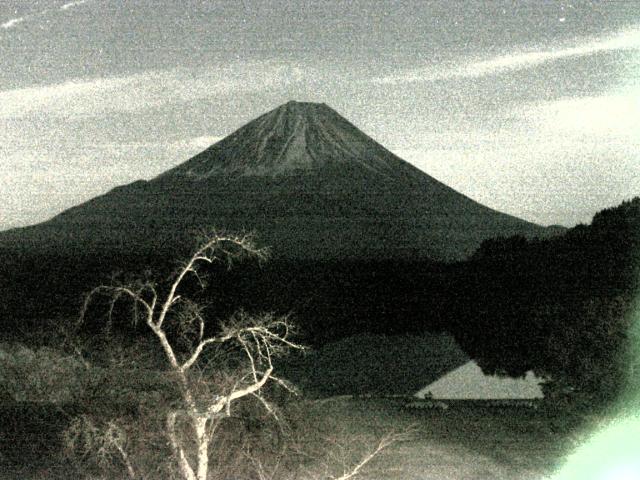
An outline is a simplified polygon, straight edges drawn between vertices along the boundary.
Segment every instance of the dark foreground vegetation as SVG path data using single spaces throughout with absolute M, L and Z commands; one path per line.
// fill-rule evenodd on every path
M 269 478 L 255 472 L 259 461 L 265 469 L 274 467 L 274 460 L 282 462 L 277 478 L 285 478 L 287 470 L 299 472 L 301 480 L 306 473 L 327 473 L 336 477 L 376 447 L 380 439 L 389 432 L 405 431 L 410 433 L 375 457 L 362 471 L 362 480 L 417 480 L 447 478 L 514 480 L 540 480 L 557 471 L 567 453 L 581 443 L 594 424 L 553 409 L 528 410 L 469 408 L 450 409 L 445 412 L 405 410 L 400 399 L 337 399 L 318 402 L 304 401 L 293 403 L 288 409 L 291 418 L 286 433 L 269 424 L 258 427 L 238 420 L 225 426 L 219 446 L 211 452 L 219 456 L 212 466 L 212 479 Z M 111 464 L 100 465 L 90 458 L 70 463 L 64 453 L 63 434 L 68 421 L 55 406 L 43 407 L 23 404 L 16 407 L 4 407 L 0 413 L 5 426 L 1 443 L 0 478 L 32 480 L 82 478 L 89 474 L 94 478 L 127 479 L 122 464 L 114 457 Z M 146 461 L 153 474 L 146 478 L 156 479 L 173 478 L 166 475 L 167 447 L 161 444 L 139 445 L 128 445 L 137 448 L 136 465 Z M 144 417 L 131 415 L 130 422 L 143 422 Z M 300 455 L 298 449 L 305 447 L 306 456 Z M 289 450 L 282 449 L 286 440 Z
M 622 347 L 628 330 L 631 304 L 640 276 L 640 197 L 596 214 L 591 225 L 578 225 L 559 236 L 541 241 L 515 237 L 485 241 L 469 260 L 451 264 L 434 263 L 426 259 L 323 262 L 289 261 L 274 257 L 267 263 L 237 262 L 231 270 L 222 264 L 212 267 L 217 287 L 202 290 L 194 279 L 184 286 L 198 301 L 211 304 L 206 315 L 220 322 L 241 307 L 250 312 L 270 311 L 295 315 L 306 344 L 319 346 L 353 335 L 366 333 L 391 335 L 446 331 L 452 333 L 466 352 L 488 371 L 518 376 L 531 369 L 560 383 L 597 396 L 615 396 L 628 362 Z M 7 339 L 33 337 L 35 332 L 48 332 L 76 319 L 84 295 L 90 286 L 112 283 L 114 270 L 118 281 L 150 270 L 155 278 L 169 278 L 176 265 L 175 258 L 185 258 L 189 250 L 187 245 L 183 252 L 129 253 L 117 252 L 49 252 L 43 257 L 33 252 L 3 257 L 2 333 Z M 126 311 L 121 328 L 133 335 Z
M 515 444 L 531 443 L 540 447 L 540 464 L 508 468 L 491 478 L 528 478 L 524 471 L 547 472 L 561 453 L 554 441 L 569 445 L 587 416 L 616 400 L 640 367 L 630 353 L 632 309 L 640 275 L 640 197 L 596 214 L 591 225 L 580 225 L 553 239 L 533 240 L 517 237 L 485 241 L 470 260 L 451 264 L 417 261 L 290 262 L 276 258 L 263 265 L 237 256 L 235 264 L 215 263 L 207 268 L 208 284 L 196 275 L 189 275 L 180 286 L 180 295 L 193 301 L 181 312 L 192 319 L 185 324 L 178 313 L 167 334 L 184 360 L 199 338 L 224 335 L 223 323 L 242 307 L 249 317 L 257 312 L 274 312 L 275 318 L 292 313 L 301 330 L 293 340 L 320 349 L 358 335 L 375 346 L 375 334 L 400 335 L 449 332 L 464 351 L 489 373 L 517 376 L 531 370 L 548 379 L 546 406 L 535 413 L 508 414 L 515 433 L 505 431 L 497 412 L 468 411 L 463 422 L 459 413 L 419 414 L 360 404 L 341 410 L 325 405 L 317 423 L 309 422 L 313 404 L 297 401 L 274 386 L 248 396 L 215 429 L 216 439 L 209 453 L 210 478 L 323 478 L 340 478 L 376 449 L 389 430 L 365 427 L 361 422 L 349 432 L 332 430 L 338 410 L 344 423 L 363 416 L 383 417 L 393 410 L 394 424 L 407 426 L 415 420 L 429 442 L 410 443 L 411 455 L 434 454 L 446 436 L 450 449 L 440 455 L 472 451 L 489 462 L 486 470 L 524 458 L 510 445 L 494 449 L 502 459 L 468 445 L 467 438 L 480 435 L 498 444 L 506 438 Z M 21 255 L 3 251 L 3 342 L 0 354 L 4 425 L 0 458 L 3 472 L 16 472 L 17 477 L 52 478 L 63 461 L 69 465 L 60 478 L 79 472 L 131 478 L 130 467 L 147 478 L 186 478 L 175 471 L 176 451 L 168 440 L 164 413 L 186 400 L 155 341 L 153 330 L 142 320 L 143 301 L 98 301 L 85 311 L 85 322 L 77 323 L 84 293 L 98 285 L 108 285 L 112 294 L 125 285 L 151 306 L 151 284 L 161 297 L 169 292 L 177 265 L 167 251 L 148 254 L 47 252 L 44 256 L 23 249 Z M 244 370 L 255 377 L 234 377 L 241 362 L 259 358 L 271 366 L 258 341 L 247 351 L 240 335 L 237 352 L 221 349 L 198 365 L 198 375 L 211 375 L 224 396 L 239 378 L 259 383 L 261 369 Z M 351 450 L 344 445 L 360 445 L 353 436 L 368 435 L 367 448 Z M 345 359 L 338 359 L 309 374 L 321 376 Z M 197 318 L 208 319 L 199 334 Z M 386 477 L 380 474 L 374 478 L 421 478 L 401 475 Z M 393 361 L 382 353 L 371 360 Z M 321 382 L 329 395 L 333 381 Z M 124 273 L 111 275 L 114 266 Z M 372 392 L 384 391 L 372 384 Z

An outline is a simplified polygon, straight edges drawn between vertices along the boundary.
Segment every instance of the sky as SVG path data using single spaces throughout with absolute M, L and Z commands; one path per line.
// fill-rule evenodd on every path
M 324 102 L 393 152 L 444 183 L 487 206 L 543 225 L 588 223 L 595 212 L 640 194 L 640 0 L 563 1 L 555 0 L 308 1 L 104 0 L 1 0 L 0 15 L 0 230 L 37 223 L 118 185 L 153 177 L 184 161 L 262 113 L 290 100 Z

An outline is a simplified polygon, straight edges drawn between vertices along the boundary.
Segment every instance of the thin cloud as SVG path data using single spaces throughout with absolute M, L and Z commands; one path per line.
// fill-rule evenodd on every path
M 483 60 L 475 60 L 465 64 L 444 68 L 432 67 L 407 70 L 398 74 L 382 77 L 373 78 L 370 82 L 378 84 L 401 84 L 417 82 L 424 82 L 462 78 L 476 78 L 535 67 L 545 63 L 565 58 L 589 55 L 606 51 L 640 49 L 640 27 L 632 30 L 628 30 L 614 37 L 592 40 L 581 45 L 552 50 L 544 50 L 528 52 L 516 52 Z
M 83 151 L 93 150 L 115 152 L 130 152 L 138 150 L 162 150 L 170 152 L 186 152 L 193 154 L 205 149 L 221 140 L 225 137 L 204 135 L 204 136 L 189 137 L 169 142 L 154 141 L 109 142 L 96 142 L 76 143 L 73 147 L 81 146 Z M 65 143 L 58 145 L 48 144 L 46 150 L 65 148 Z
M 99 142 L 48 144 L 35 148 L 32 143 L 0 156 L 0 174 L 0 197 L 3 202 L 3 214 L 0 218 L 0 230 L 23 226 L 46 220 L 66 209 L 104 193 L 114 187 L 141 179 L 150 179 L 182 163 L 222 138 L 214 136 L 198 136 L 178 139 L 171 141 L 137 141 L 119 143 Z M 142 163 L 131 159 L 146 159 Z M 68 184 L 72 178 L 73 188 Z M 0 140 L 3 133 L 0 128 Z
M 8 20 L 7 22 L 0 24 L 0 28 L 4 29 L 8 29 L 12 28 L 26 20 L 25 17 L 18 17 Z
M 24 22 L 29 18 L 33 18 L 42 17 L 56 10 L 52 9 L 46 9 L 32 15 L 14 18 L 0 24 L 0 28 L 7 30 L 13 28 L 17 25 Z M 89 2 L 89 0 L 76 0 L 64 4 L 59 7 L 59 10 L 67 10 L 85 4 Z
M 76 0 L 78 1 L 73 1 L 65 4 L 60 7 L 60 10 L 65 10 L 82 5 L 87 3 L 88 0 Z
M 571 98 L 539 103 L 525 104 L 514 111 L 513 115 L 518 116 L 524 121 L 529 121 L 538 125 L 548 126 L 550 136 L 562 132 L 564 136 L 571 135 L 601 142 L 619 142 L 620 146 L 630 153 L 635 152 L 640 144 L 640 88 L 632 88 L 600 96 Z
M 56 117 L 85 116 L 98 116 L 113 112 L 126 112 L 139 111 L 169 104 L 186 103 L 200 99 L 217 98 L 241 92 L 263 91 L 302 81 L 303 77 L 295 74 L 297 70 L 295 66 L 273 62 L 240 62 L 229 66 L 194 70 L 177 69 L 162 71 L 149 71 L 128 76 L 69 81 L 65 83 L 4 91 L 0 91 L 0 119 L 11 119 L 44 116 Z M 313 73 L 307 69 L 307 74 L 313 79 Z

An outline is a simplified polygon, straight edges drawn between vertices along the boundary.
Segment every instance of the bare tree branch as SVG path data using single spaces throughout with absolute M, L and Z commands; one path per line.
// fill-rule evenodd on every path
M 224 258 L 228 261 L 243 254 L 263 259 L 266 255 L 266 251 L 255 246 L 250 235 L 228 235 L 214 234 L 207 239 L 193 254 L 183 267 L 179 270 L 176 278 L 171 285 L 170 289 L 165 301 L 162 306 L 156 323 L 158 327 L 161 327 L 172 304 L 176 296 L 176 292 L 185 277 L 190 273 L 198 275 L 197 269 L 199 263 L 206 263 L 211 264 L 221 259 L 217 254 L 218 251 L 222 251 Z M 239 251 L 235 253 L 223 248 L 226 243 L 232 244 Z M 202 283 L 198 276 L 199 281 Z
M 388 434 L 382 437 L 374 449 L 368 453 L 354 466 L 348 471 L 343 473 L 340 477 L 330 476 L 331 480 L 347 480 L 355 477 L 359 474 L 363 467 L 369 463 L 385 449 L 399 440 L 396 434 Z
M 179 367 L 182 372 L 186 372 L 198 359 L 200 355 L 206 346 L 211 344 L 218 343 L 223 343 L 229 340 L 232 337 L 224 336 L 222 337 L 216 337 L 208 338 L 204 340 L 199 342 L 195 349 L 189 358 L 183 363 Z

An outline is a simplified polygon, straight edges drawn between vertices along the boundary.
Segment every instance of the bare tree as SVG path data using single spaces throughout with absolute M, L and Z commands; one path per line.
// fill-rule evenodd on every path
M 121 299 L 127 299 L 133 304 L 133 319 L 146 325 L 158 342 L 168 363 L 168 369 L 177 382 L 180 402 L 165 412 L 165 432 L 174 455 L 179 475 L 185 480 L 206 480 L 209 469 L 209 449 L 216 436 L 216 429 L 224 418 L 230 417 L 235 403 L 242 398 L 253 397 L 271 414 L 277 416 L 276 410 L 263 394 L 263 388 L 269 382 L 275 382 L 289 389 L 288 384 L 274 375 L 274 358 L 290 349 L 302 349 L 301 345 L 292 340 L 292 327 L 288 317 L 265 314 L 256 316 L 240 311 L 209 335 L 211 328 L 206 324 L 204 309 L 198 304 L 182 295 L 185 279 L 192 276 L 204 289 L 206 273 L 202 267 L 219 262 L 230 262 L 241 257 L 267 258 L 267 251 L 256 247 L 250 235 L 214 234 L 207 236 L 186 262 L 180 266 L 166 289 L 160 289 L 153 281 L 143 280 L 120 285 L 98 286 L 87 295 L 80 318 L 83 322 L 90 305 L 97 296 L 105 296 L 108 300 L 108 322 L 110 322 L 116 303 Z M 203 368 L 206 350 L 223 351 L 228 355 L 232 348 L 239 354 L 239 367 L 223 381 L 216 377 L 220 370 Z M 112 428 L 107 433 L 93 436 L 100 439 L 102 452 L 108 451 L 104 441 L 115 438 L 119 441 L 109 443 L 111 450 L 122 459 L 131 478 L 136 478 L 135 469 L 125 448 L 126 443 L 116 429 Z
M 365 468 L 384 451 L 393 445 L 411 440 L 416 432 L 412 426 L 402 431 L 396 432 L 388 432 L 372 443 L 368 439 L 357 436 L 346 436 L 342 439 L 331 436 L 319 440 L 315 438 L 316 448 L 309 448 L 309 445 L 292 445 L 291 447 L 303 463 L 308 460 L 308 466 L 299 466 L 298 471 L 292 472 L 285 472 L 278 458 L 267 465 L 260 459 L 247 454 L 247 457 L 253 466 L 258 480 L 349 480 L 361 477 L 364 473 Z

